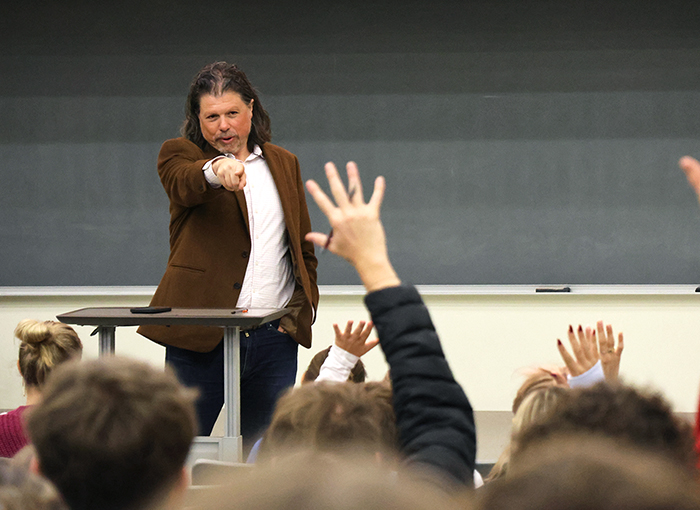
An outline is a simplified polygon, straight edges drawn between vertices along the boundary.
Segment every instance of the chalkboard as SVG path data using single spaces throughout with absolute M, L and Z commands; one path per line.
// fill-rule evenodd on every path
M 385 175 L 388 184 L 383 213 L 392 258 L 401 277 L 416 284 L 671 284 L 700 282 L 700 209 L 676 162 L 684 154 L 700 155 L 700 5 L 692 1 L 435 1 L 319 2 L 228 4 L 207 12 L 193 2 L 127 2 L 115 10 L 92 2 L 55 3 L 35 12 L 32 5 L 15 5 L 0 22 L 0 176 L 0 286 L 68 286 L 157 285 L 168 257 L 168 202 L 154 167 L 161 142 L 178 135 L 190 80 L 202 65 L 219 59 L 237 63 L 248 73 L 272 119 L 273 141 L 298 155 L 304 177 L 323 181 L 323 163 L 357 161 L 367 188 L 376 175 Z M 328 253 L 319 255 L 319 284 L 359 284 L 348 264 Z M 324 232 L 329 225 L 308 197 L 313 227 Z

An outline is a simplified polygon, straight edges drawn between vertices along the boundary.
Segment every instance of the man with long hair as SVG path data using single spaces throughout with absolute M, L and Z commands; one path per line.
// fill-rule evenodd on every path
M 268 424 L 277 395 L 296 380 L 298 343 L 308 348 L 311 344 L 311 327 L 318 301 L 314 247 L 305 237 L 311 229 L 298 160 L 293 154 L 271 143 L 270 120 L 247 76 L 235 65 L 217 62 L 204 67 L 193 80 L 186 103 L 186 117 L 181 137 L 164 142 L 158 158 L 158 172 L 170 202 L 170 254 L 166 271 L 152 300 L 153 305 L 189 308 L 286 308 L 290 311 L 282 319 L 256 329 L 245 331 L 241 336 L 241 429 L 245 445 L 250 445 Z M 178 326 L 144 326 L 139 329 L 140 334 L 166 346 L 166 362 L 174 368 L 183 384 L 199 388 L 201 395 L 197 405 L 200 434 L 210 434 L 223 404 L 223 336 L 221 328 Z

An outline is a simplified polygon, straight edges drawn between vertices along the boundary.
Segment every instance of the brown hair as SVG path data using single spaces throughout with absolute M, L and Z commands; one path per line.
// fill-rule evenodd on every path
M 321 382 L 311 385 L 304 385 L 292 389 L 282 396 L 278 402 L 269 427 L 262 442 L 260 453 L 261 459 L 274 457 L 290 450 L 311 449 L 319 451 L 331 451 L 362 450 L 370 453 L 381 452 L 390 456 L 397 453 L 397 429 L 391 400 L 392 396 L 390 386 L 382 382 L 358 383 L 334 383 Z
M 0 507 L 4 510 L 68 510 L 59 493 L 53 485 L 47 480 L 30 472 L 26 466 L 19 465 L 9 458 L 0 458 Z
M 248 137 L 247 146 L 248 151 L 252 152 L 255 145 L 262 145 L 267 142 L 271 141 L 271 129 L 269 116 L 263 107 L 254 88 L 247 78 L 244 72 L 235 65 L 220 61 L 207 65 L 199 71 L 192 81 L 186 103 L 185 113 L 186 118 L 181 130 L 182 135 L 204 150 L 208 144 L 202 135 L 199 118 L 201 96 L 206 94 L 219 95 L 229 91 L 237 93 L 247 105 L 253 99 L 251 130 Z
M 476 510 L 700 510 L 700 497 L 697 484 L 688 471 L 670 461 L 643 449 L 626 446 L 615 439 L 579 434 L 554 435 L 529 449 L 520 456 L 507 477 L 488 484 L 477 492 Z
M 15 329 L 14 334 L 20 341 L 19 354 L 19 369 L 26 386 L 41 387 L 50 371 L 57 365 L 63 362 L 81 357 L 83 348 L 80 338 L 71 326 L 59 322 L 25 319 L 19 323 Z
M 331 346 L 318 352 L 312 359 L 303 375 L 302 383 L 306 383 L 315 381 L 319 375 L 321 367 L 328 356 L 331 348 Z M 361 383 L 365 381 L 367 374 L 362 360 L 360 358 L 352 369 L 348 378 L 348 381 L 356 383 Z
M 564 393 L 555 407 L 546 419 L 535 423 L 521 432 L 515 439 L 513 454 L 514 459 L 531 446 L 556 433 L 572 433 L 583 432 L 605 436 L 661 454 L 694 472 L 696 465 L 696 456 L 693 445 L 692 429 L 689 423 L 675 416 L 668 401 L 659 393 L 645 392 L 629 386 L 601 382 L 591 387 L 569 390 Z
M 41 472 L 55 484 L 72 510 L 102 509 L 109 510 L 140 508 L 170 490 L 178 480 L 196 430 L 194 403 L 196 392 L 182 387 L 170 369 L 157 369 L 144 362 L 111 356 L 83 362 L 64 363 L 52 373 L 44 389 L 41 403 L 28 411 L 27 429 L 35 447 Z
M 242 477 L 227 481 L 226 485 L 217 487 L 204 496 L 201 508 L 212 510 L 236 509 L 241 510 L 403 510 L 464 510 L 465 506 L 457 504 L 457 499 L 417 474 L 406 470 L 392 471 L 381 466 L 373 459 L 348 453 L 342 457 L 305 451 L 279 459 L 275 462 L 256 466 Z

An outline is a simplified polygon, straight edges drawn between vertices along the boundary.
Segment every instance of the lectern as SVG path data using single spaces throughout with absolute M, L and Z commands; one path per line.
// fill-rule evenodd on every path
M 115 350 L 115 329 L 120 326 L 159 325 L 193 325 L 222 327 L 224 331 L 224 399 L 226 412 L 224 438 L 197 437 L 196 443 L 215 443 L 218 447 L 218 456 L 220 460 L 242 462 L 242 439 L 240 431 L 240 351 L 239 335 L 241 328 L 257 327 L 277 319 L 289 312 L 285 309 L 194 309 L 174 308 L 169 311 L 151 314 L 133 313 L 129 307 L 105 307 L 103 308 L 85 308 L 58 315 L 57 319 L 63 323 L 84 326 L 96 326 L 99 334 L 99 350 L 100 356 L 113 354 Z

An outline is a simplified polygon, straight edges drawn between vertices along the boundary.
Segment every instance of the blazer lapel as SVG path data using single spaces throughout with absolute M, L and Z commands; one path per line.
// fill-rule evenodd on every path
M 285 224 L 289 233 L 293 233 L 293 228 L 290 224 L 290 219 L 292 212 L 292 207 L 291 202 L 292 198 L 289 189 L 289 185 L 287 182 L 287 173 L 283 167 L 277 155 L 272 152 L 264 150 L 267 144 L 263 144 L 262 151 L 276 186 L 284 214 L 285 220 Z

